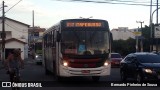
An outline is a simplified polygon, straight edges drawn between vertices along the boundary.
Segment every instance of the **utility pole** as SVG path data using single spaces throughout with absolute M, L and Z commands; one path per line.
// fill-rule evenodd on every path
M 34 9 L 32 12 L 32 20 L 33 18 L 32 23 L 32 30 L 31 34 L 32 38 L 32 50 L 34 58 L 35 58 L 35 51 L 36 53 L 35 48 L 35 41 L 34 32 L 35 28 L 34 23 Z
M 158 0 L 157 1 L 157 21 L 156 22 L 158 26 Z
M 139 46 L 138 41 L 138 35 L 134 36 L 136 37 L 136 52 L 139 52 L 139 49 L 138 44 Z M 136 32 L 139 32 L 139 26 L 137 30 Z
M 33 39 L 33 44 L 35 43 L 35 38 L 34 38 L 34 29 L 35 29 L 35 26 L 34 26 L 34 10 L 32 11 L 32 18 L 33 20 L 32 20 L 32 39 Z M 35 47 L 34 47 L 34 52 L 35 52 Z M 35 45 L 34 45 L 35 46 Z
M 5 2 L 3 0 L 2 5 L 2 31 L 1 35 L 2 41 L 2 63 L 4 63 L 5 57 L 5 40 L 6 36 L 5 27 L 5 13 L 9 11 L 10 10 L 15 6 L 21 1 L 23 0 L 21 0 L 13 6 L 5 12 L 5 7 L 6 7 L 8 6 L 4 5 Z
M 5 9 L 4 0 L 2 3 L 2 31 L 1 35 L 2 41 L 2 61 L 4 64 L 5 56 L 5 40 L 6 36 L 5 29 L 5 12 L 4 7 Z
M 150 33 L 150 52 L 153 51 L 153 37 L 152 33 L 153 35 L 152 30 L 152 0 L 150 2 L 150 28 L 151 26 Z
M 141 44 L 140 42 L 141 46 L 141 50 L 139 51 L 143 52 L 143 43 L 142 30 L 142 24 L 145 22 L 143 21 L 144 22 L 140 21 L 136 21 L 136 22 L 141 24 Z
M 158 0 L 157 1 L 157 18 L 156 21 L 157 19 L 156 23 L 158 27 Z M 156 52 L 158 52 L 158 37 L 156 40 Z

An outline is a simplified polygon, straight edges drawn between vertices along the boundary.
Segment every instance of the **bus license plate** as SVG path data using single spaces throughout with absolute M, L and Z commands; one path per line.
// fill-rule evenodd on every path
M 85 74 L 91 73 L 90 72 L 90 70 L 82 70 L 81 72 Z

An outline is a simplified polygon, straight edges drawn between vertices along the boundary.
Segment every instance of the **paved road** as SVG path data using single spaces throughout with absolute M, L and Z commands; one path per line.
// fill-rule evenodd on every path
M 44 69 L 42 65 L 36 65 L 34 61 L 35 60 L 29 59 L 27 60 L 25 60 L 25 69 L 23 70 L 21 70 L 21 81 L 25 81 L 32 82 L 36 81 L 37 82 L 42 81 L 43 84 L 47 83 L 50 87 L 40 88 L 21 88 L 21 90 L 52 90 L 50 89 L 59 90 L 83 90 L 81 89 L 89 90 L 87 89 L 96 90 L 117 90 L 115 89 L 122 90 L 128 90 L 142 89 L 147 90 L 152 89 L 154 88 L 148 87 L 115 87 L 107 87 L 109 80 L 110 82 L 115 81 L 120 81 L 119 68 L 112 68 L 111 71 L 111 75 L 109 76 L 103 77 L 101 78 L 99 83 L 94 83 L 90 77 L 78 77 L 68 78 L 64 79 L 68 82 L 56 82 L 53 76 L 51 75 L 45 75 Z M 1 69 L 0 72 L 0 81 L 9 81 L 9 78 L 7 74 L 6 73 L 5 69 Z M 0 88 L 0 90 L 11 90 L 11 88 Z M 160 88 L 155 87 L 154 90 L 159 89 L 160 89 Z

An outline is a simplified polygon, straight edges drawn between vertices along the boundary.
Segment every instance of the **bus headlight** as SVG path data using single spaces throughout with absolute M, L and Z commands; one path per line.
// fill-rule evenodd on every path
M 64 61 L 63 64 L 63 66 L 66 66 L 67 68 L 68 64 L 68 63 Z
M 36 58 L 38 58 L 38 55 L 36 55 Z
M 108 66 L 110 63 L 106 61 L 104 64 L 104 66 Z

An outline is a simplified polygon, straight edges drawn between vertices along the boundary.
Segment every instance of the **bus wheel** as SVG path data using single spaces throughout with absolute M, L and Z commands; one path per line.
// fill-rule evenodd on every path
M 93 81 L 98 82 L 100 78 L 100 76 L 92 76 Z
M 57 76 L 55 76 L 55 80 L 59 82 L 63 82 L 63 77 Z

